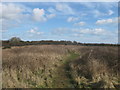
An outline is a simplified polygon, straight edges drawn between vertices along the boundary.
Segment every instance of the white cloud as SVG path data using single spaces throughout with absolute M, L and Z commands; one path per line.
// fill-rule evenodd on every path
M 118 18 L 113 18 L 111 19 L 104 19 L 98 20 L 97 19 L 96 24 L 100 25 L 103 24 L 109 24 L 114 23 L 118 23 Z
M 56 10 L 54 8 L 50 7 L 50 9 L 49 7 L 47 11 L 51 13 L 56 13 Z
M 45 18 L 45 13 L 44 9 L 35 8 L 34 10 L 33 8 L 33 18 L 36 22 L 37 21 L 43 22 L 47 20 L 46 16 Z
M 16 5 L 9 3 L 11 4 L 1 4 L 0 7 L 2 7 L 2 12 L 0 12 L 1 15 L 2 13 L 2 18 L 14 20 L 14 19 L 18 19 L 20 16 L 21 12 L 23 12 L 23 9 L 20 7 Z
M 54 16 L 55 18 L 55 14 L 51 13 L 47 14 L 45 14 L 45 10 L 43 9 L 36 8 L 32 9 L 23 5 L 24 4 L 12 3 L 3 3 L 1 4 L 0 2 L 0 9 L 1 7 L 0 12 L 0 23 L 2 26 L 2 30 L 7 31 L 12 28 L 19 27 L 25 24 L 31 23 L 33 22 L 33 20 L 41 22 L 46 21 L 49 19 L 53 18 Z M 26 23 L 26 21 L 30 21 L 28 22 Z
M 100 41 L 98 42 L 105 42 L 103 41 L 110 42 L 117 42 L 118 40 L 117 41 L 118 36 L 117 38 L 118 33 L 117 35 L 116 31 L 112 31 L 101 28 L 95 28 L 93 29 L 87 28 L 85 29 L 75 29 L 73 32 L 74 36 L 78 37 L 77 38 L 82 36 L 84 39 L 87 38 L 87 42 L 91 41 L 92 39 L 92 41 L 96 42 Z M 89 40 L 90 38 L 91 40 Z
M 118 3 L 119 2 L 110 2 L 108 3 L 102 2 L 100 6 L 101 9 L 101 6 L 104 7 L 104 8 L 109 10 L 110 9 L 114 7 L 117 7 Z
M 63 27 L 54 29 L 52 33 L 54 33 L 56 35 L 62 35 L 69 34 L 82 36 L 80 35 L 108 35 L 109 33 L 109 35 L 113 34 L 109 31 L 105 29 L 101 28 L 92 28 L 94 29 L 86 28 L 82 29 L 78 28 L 66 28 L 64 27 L 62 28 Z
M 95 8 L 95 5 L 97 5 L 91 2 L 86 2 L 88 3 L 84 2 L 81 2 L 80 4 L 85 6 L 86 7 L 91 9 Z
M 37 30 L 39 29 L 36 27 L 34 28 L 33 28 L 28 31 L 27 32 L 31 34 L 33 34 L 40 35 L 44 33 Z
M 101 12 L 98 10 L 93 10 L 92 12 L 95 18 L 99 17 L 104 16 L 107 14 L 102 12 Z
M 68 15 L 69 14 L 73 14 L 71 15 L 75 14 L 74 10 L 68 5 L 67 4 L 59 3 L 57 4 L 56 5 L 56 10 L 57 10 L 63 13 Z
M 69 5 L 71 4 L 65 3 L 56 3 L 54 9 L 53 7 L 49 7 L 47 10 L 49 13 L 59 15 L 74 15 L 78 12 L 74 12 L 76 11 Z
M 0 14 L 0 20 L 3 22 L 0 22 L 1 26 L 2 24 L 2 29 L 6 31 L 8 31 L 8 29 L 15 27 L 17 27 L 23 24 L 23 20 L 25 20 L 29 18 L 30 16 L 30 14 L 27 14 L 29 13 L 31 9 L 19 4 L 9 3 L 3 3 L 1 4 L 0 5 L 0 9 L 1 7 Z M 24 13 L 25 11 L 26 13 Z
M 56 16 L 56 14 L 50 14 L 46 16 L 49 20 L 50 19 Z
M 87 11 L 88 13 L 93 14 L 93 15 L 95 18 L 100 17 L 106 16 L 114 14 L 115 13 L 111 10 L 113 6 L 114 7 L 118 5 L 114 3 L 103 3 L 105 2 L 101 3 L 97 3 L 89 2 L 88 3 L 82 2 L 83 3 L 79 3 L 89 9 L 89 11 Z M 105 8 L 104 9 L 104 11 L 101 10 L 101 7 Z M 109 7 L 109 8 L 108 9 L 108 7 Z
M 79 3 L 83 5 L 86 7 L 91 9 L 95 9 L 96 7 L 101 9 L 102 6 L 104 9 L 109 9 L 113 7 L 117 7 L 117 4 L 119 3 L 115 2 L 111 2 L 112 0 L 108 3 L 105 3 L 105 1 L 106 0 L 103 0 L 104 2 L 99 2 L 97 3 L 96 1 L 96 0 L 95 1 L 96 3 L 92 2 L 86 2 L 88 3 L 84 2 Z M 107 0 L 107 1 L 108 1 L 109 0 Z
M 73 31 L 78 33 L 79 34 L 85 34 L 98 35 L 106 35 L 107 34 L 107 30 L 100 28 L 91 29 L 87 28 L 88 29 L 73 29 Z
M 113 3 L 95 3 L 91 2 L 87 3 L 83 2 L 85 3 L 79 3 L 81 4 L 88 8 L 89 9 L 88 13 L 93 14 L 93 15 L 95 18 L 99 17 L 106 16 L 114 14 L 115 13 L 111 10 L 113 6 L 114 8 L 116 4 L 117 7 L 117 4 Z M 104 9 L 104 11 L 100 10 L 101 8 L 102 6 Z M 109 8 L 108 9 L 108 7 L 109 7 Z
M 75 17 L 68 17 L 67 22 L 73 22 L 79 20 L 79 18 Z
M 14 20 L 18 21 L 20 19 L 24 17 L 27 17 L 29 15 L 27 14 L 22 14 L 25 12 L 30 12 L 30 8 L 28 8 L 22 5 L 10 3 L 6 4 L 0 4 L 0 8 L 2 8 L 2 11 L 1 9 L 0 14 L 3 16 L 1 17 L 0 18 L 1 18 L 9 20 Z
M 39 22 L 45 21 L 50 18 L 52 18 L 56 15 L 52 13 L 48 14 L 45 14 L 45 10 L 44 9 L 34 8 L 33 10 L 29 8 L 24 6 L 25 5 L 10 3 L 6 4 L 0 4 L 0 8 L 2 8 L 2 10 L 0 10 L 0 16 L 1 14 L 0 19 L 6 19 L 8 21 L 9 20 L 13 20 L 19 22 L 23 21 L 22 20 L 22 19 L 26 19 L 29 18 L 29 20 L 33 17 L 34 20 L 37 21 L 41 21 Z M 33 16 L 32 14 L 33 12 Z
M 34 8 L 33 11 L 33 19 L 36 21 L 43 22 L 47 21 L 47 20 L 52 18 L 56 16 L 57 15 L 52 13 L 50 14 L 46 14 L 44 9 Z
M 115 13 L 111 10 L 109 10 L 108 13 L 108 15 L 111 15 Z
M 91 33 L 98 35 L 101 34 L 99 35 L 103 34 L 102 35 L 106 34 L 106 30 L 105 30 L 101 28 L 98 28 L 91 30 Z
M 75 23 L 74 26 L 83 26 L 87 23 L 83 22 L 77 22 L 79 23 Z

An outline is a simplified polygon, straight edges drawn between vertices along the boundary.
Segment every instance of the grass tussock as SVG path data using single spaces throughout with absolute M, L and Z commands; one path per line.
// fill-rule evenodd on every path
M 116 46 L 116 48 L 110 47 L 86 47 L 86 49 L 85 47 L 83 51 L 84 53 L 85 54 L 78 59 L 71 62 L 69 66 L 71 67 L 71 72 L 77 84 L 77 87 L 95 88 L 116 88 L 119 84 L 119 74 L 120 76 L 118 69 L 119 68 L 118 63 L 118 50 Z

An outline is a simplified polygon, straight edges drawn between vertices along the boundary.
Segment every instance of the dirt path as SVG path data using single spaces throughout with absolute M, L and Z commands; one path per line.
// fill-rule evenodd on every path
M 69 62 L 72 60 L 74 60 L 78 58 L 79 56 L 79 55 L 72 52 L 71 54 L 70 52 L 70 56 L 66 58 L 62 64 L 58 67 L 57 68 L 55 74 L 54 72 L 55 76 L 53 80 L 53 82 L 54 86 L 52 87 L 57 88 L 75 88 L 74 83 L 75 85 L 75 83 L 72 78 L 70 71 Z

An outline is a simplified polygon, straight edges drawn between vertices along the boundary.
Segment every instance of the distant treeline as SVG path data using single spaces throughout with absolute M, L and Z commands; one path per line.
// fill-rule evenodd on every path
M 80 43 L 75 41 L 71 42 L 73 41 L 56 41 L 48 40 L 50 41 L 45 41 L 41 40 L 43 41 L 22 41 L 16 42 L 6 41 L 2 41 L 2 46 L 19 46 L 32 45 L 78 45 L 91 46 L 120 46 L 120 45 L 116 44 L 108 44 L 100 43 L 102 44 L 94 43 Z
M 11 40 L 2 41 L 2 46 L 6 47 L 17 46 L 33 45 L 78 45 L 91 46 L 120 46 L 120 43 L 119 45 L 117 44 L 108 44 L 100 43 L 102 44 L 94 43 L 82 43 L 74 41 L 57 41 L 49 40 L 35 41 L 23 41 L 19 38 L 18 37 L 14 37 L 10 39 Z

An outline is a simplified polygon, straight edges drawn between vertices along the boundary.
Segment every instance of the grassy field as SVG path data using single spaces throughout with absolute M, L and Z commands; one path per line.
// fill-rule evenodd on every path
M 119 70 L 120 66 L 118 60 L 119 59 L 118 54 L 118 47 L 106 46 L 87 46 L 67 45 L 31 45 L 33 46 L 28 46 L 14 47 L 2 50 L 2 54 L 3 76 L 3 85 L 2 83 L 3 88 L 119 88 L 120 86 L 120 75 Z

